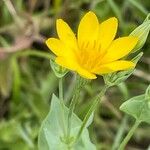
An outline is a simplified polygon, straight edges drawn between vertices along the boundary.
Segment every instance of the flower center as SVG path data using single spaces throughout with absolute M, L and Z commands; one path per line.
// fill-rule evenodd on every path
M 102 57 L 103 57 L 105 53 L 106 52 L 101 49 L 101 45 L 95 40 L 93 41 L 83 42 L 82 45 L 79 46 L 78 56 L 79 64 L 87 70 L 90 71 L 94 70 L 92 69 L 98 66 L 99 65 L 100 65 Z

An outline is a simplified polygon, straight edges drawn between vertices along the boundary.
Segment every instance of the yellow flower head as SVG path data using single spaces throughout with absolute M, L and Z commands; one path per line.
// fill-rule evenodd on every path
M 94 13 L 90 11 L 90 12 L 86 13 L 84 17 L 82 18 L 78 28 L 77 38 L 67 23 L 61 19 L 57 19 L 56 26 L 59 39 L 53 38 L 49 38 L 46 42 L 47 45 L 57 57 L 55 58 L 56 63 L 64 67 L 77 72 L 81 76 L 88 79 L 96 79 L 96 74 L 100 75 L 114 72 L 131 68 L 135 66 L 134 62 L 123 60 L 118 60 L 128 54 L 134 48 L 137 43 L 138 39 L 135 37 L 130 36 L 124 37 L 119 38 L 114 40 L 117 31 L 118 23 L 117 18 L 113 17 L 101 23 L 99 23 L 98 19 Z

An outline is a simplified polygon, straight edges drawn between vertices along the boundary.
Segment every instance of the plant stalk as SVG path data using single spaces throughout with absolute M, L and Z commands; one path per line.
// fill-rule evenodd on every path
M 137 120 L 136 120 L 134 124 L 126 136 L 123 140 L 118 149 L 119 150 L 124 150 L 125 148 L 125 147 L 132 136 L 137 128 L 141 122 Z
M 70 139 L 71 129 L 71 123 L 73 112 L 77 103 L 78 99 L 79 99 L 79 95 L 82 88 L 85 84 L 86 83 L 85 80 L 86 79 L 84 79 L 79 76 L 77 76 L 75 88 L 73 97 L 70 104 L 68 116 L 68 120 L 67 124 L 68 122 L 67 131 L 67 135 L 68 141 Z
M 88 120 L 94 111 L 95 111 L 98 104 L 100 102 L 106 91 L 109 87 L 108 85 L 105 85 L 101 91 L 97 96 L 93 102 L 92 106 L 90 108 L 85 116 L 82 124 L 78 133 L 76 137 L 76 141 L 79 139 L 86 125 Z
M 117 150 L 118 146 L 119 146 L 123 136 L 124 136 L 125 129 L 127 124 L 128 117 L 129 116 L 125 115 L 122 121 L 117 133 L 113 144 L 112 147 L 112 149 L 110 150 Z
M 65 138 L 66 135 L 66 131 L 65 124 L 64 120 L 65 122 L 64 110 L 64 106 L 63 93 L 63 78 L 59 78 L 59 97 L 61 104 L 61 108 L 62 114 L 61 112 L 62 122 L 62 127 L 64 135 Z

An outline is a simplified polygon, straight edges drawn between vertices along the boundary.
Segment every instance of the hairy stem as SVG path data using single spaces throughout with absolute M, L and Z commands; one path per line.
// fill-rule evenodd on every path
M 103 96 L 108 88 L 108 87 L 106 84 L 101 91 L 97 96 L 93 102 L 92 106 L 90 108 L 85 116 L 82 124 L 76 138 L 76 141 L 79 139 L 87 123 L 87 122 L 91 115 L 95 110 L 98 104 L 101 100 Z
M 79 99 L 79 95 L 82 88 L 86 83 L 86 80 L 82 78 L 79 76 L 77 76 L 75 88 L 73 97 L 71 101 L 71 103 L 69 109 L 68 119 L 67 134 L 67 138 L 69 139 L 70 138 L 71 130 L 71 123 L 73 112 L 77 103 L 78 99 Z

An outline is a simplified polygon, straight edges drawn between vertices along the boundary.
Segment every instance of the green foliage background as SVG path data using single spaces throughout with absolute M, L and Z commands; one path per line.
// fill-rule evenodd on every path
M 122 36 L 129 35 L 133 29 L 142 23 L 150 9 L 150 0 L 42 0 L 1 0 L 0 3 L 0 150 L 29 150 L 37 150 L 37 139 L 40 126 L 42 121 L 48 113 L 52 93 L 58 94 L 58 81 L 49 65 L 49 60 L 53 56 L 44 43 L 45 39 L 51 36 L 56 36 L 55 22 L 56 18 L 62 18 L 69 23 L 72 28 L 77 32 L 77 26 L 81 17 L 89 10 L 94 11 L 101 21 L 113 16 L 116 16 L 119 20 L 118 36 Z M 126 82 L 121 84 L 117 87 L 113 87 L 108 91 L 100 109 L 98 108 L 94 118 L 94 122 L 89 128 L 92 141 L 96 144 L 98 150 L 108 150 L 112 149 L 115 142 L 117 130 L 122 127 L 125 134 L 133 122 L 133 119 L 119 111 L 119 107 L 124 101 L 136 95 L 143 94 L 150 82 L 150 35 L 143 49 L 144 55 L 138 64 L 134 73 Z M 76 108 L 76 113 L 82 119 L 86 111 L 90 105 L 94 96 L 104 84 L 101 76 L 98 80 L 94 80 L 85 87 L 81 94 L 79 102 L 80 109 Z M 128 150 L 144 150 L 150 148 L 150 127 L 146 124 L 143 123 L 137 130 L 132 139 L 128 144 Z M 73 91 L 74 83 L 74 74 L 70 73 L 65 76 L 64 83 L 65 99 L 68 104 Z

